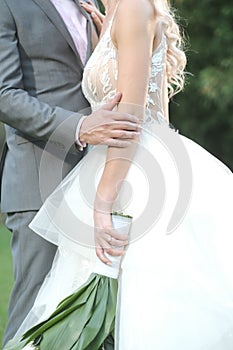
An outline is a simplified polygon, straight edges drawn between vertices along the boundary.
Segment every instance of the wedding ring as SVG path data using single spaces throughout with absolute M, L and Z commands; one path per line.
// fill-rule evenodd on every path
M 110 244 L 112 240 L 112 236 L 110 235 L 109 234 L 108 243 Z

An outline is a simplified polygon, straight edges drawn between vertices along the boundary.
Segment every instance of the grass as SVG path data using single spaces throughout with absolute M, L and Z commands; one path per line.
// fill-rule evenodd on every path
M 4 224 L 0 223 L 0 344 L 2 344 L 4 330 L 6 325 L 7 319 L 7 310 L 9 297 L 13 281 L 13 274 L 11 256 L 10 245 L 10 241 L 11 235 L 3 225 Z

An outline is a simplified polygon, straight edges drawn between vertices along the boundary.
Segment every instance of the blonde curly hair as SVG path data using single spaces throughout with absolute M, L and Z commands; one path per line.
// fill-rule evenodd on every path
M 170 98 L 183 89 L 184 85 L 185 77 L 184 78 L 185 72 L 184 72 L 186 65 L 187 61 L 186 56 L 183 49 L 183 39 L 178 25 L 175 20 L 175 17 L 170 5 L 167 0 L 150 0 L 154 6 L 157 20 L 158 28 L 164 32 L 166 36 L 167 42 L 167 58 L 166 67 L 169 95 Z

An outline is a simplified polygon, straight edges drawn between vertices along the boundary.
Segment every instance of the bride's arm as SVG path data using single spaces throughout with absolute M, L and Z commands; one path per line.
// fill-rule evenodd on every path
M 153 47 L 154 33 L 154 23 L 155 19 L 152 7 L 147 0 L 122 0 L 117 10 L 112 29 L 112 38 L 117 48 L 118 66 L 118 71 L 117 90 L 122 92 L 123 96 L 121 101 L 117 110 L 136 115 L 142 122 L 145 107 L 150 71 L 150 64 Z M 94 214 L 95 226 L 96 251 L 99 258 L 106 263 L 111 263 L 104 253 L 107 252 L 111 255 L 119 255 L 124 252 L 112 248 L 112 246 L 120 246 L 126 243 L 127 237 L 122 237 L 115 232 L 112 228 L 111 217 L 112 206 L 118 194 L 122 182 L 126 176 L 133 159 L 137 145 L 138 135 L 133 143 L 128 147 L 124 149 L 118 149 L 114 147 L 109 147 L 108 149 L 105 167 L 97 189 Z M 111 246 L 109 241 L 111 235 Z

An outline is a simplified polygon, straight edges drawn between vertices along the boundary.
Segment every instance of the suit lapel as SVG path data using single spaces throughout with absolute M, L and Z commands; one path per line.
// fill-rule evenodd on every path
M 66 26 L 61 17 L 54 6 L 50 0 L 33 0 L 42 10 L 56 27 L 60 32 L 68 43 L 77 57 L 80 65 L 83 66 L 83 64 L 78 53 L 72 38 Z M 90 16 L 80 5 L 79 0 L 75 0 L 75 2 L 81 12 L 87 20 L 87 36 L 88 40 L 87 55 L 87 59 L 89 58 L 98 41 L 97 33 Z
M 96 46 L 98 42 L 98 38 L 97 31 L 94 25 L 90 15 L 82 8 L 79 2 L 79 0 L 74 0 L 76 4 L 80 11 L 87 20 L 87 37 L 88 41 L 87 54 L 87 61 L 90 56 L 92 52 Z
M 77 51 L 73 40 L 65 24 L 56 9 L 50 1 L 51 0 L 33 0 L 42 10 L 56 27 L 63 36 L 70 46 L 77 57 L 81 66 L 83 66 L 83 65 L 78 52 Z
M 88 60 L 96 46 L 98 42 L 98 37 L 94 26 L 91 20 L 90 19 L 87 23 L 87 36 L 88 40 L 87 55 L 87 60 Z

